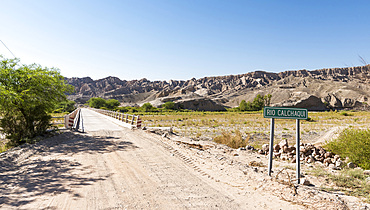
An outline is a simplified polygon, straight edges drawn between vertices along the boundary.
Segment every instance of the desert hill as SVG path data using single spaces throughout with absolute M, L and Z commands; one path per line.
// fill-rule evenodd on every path
M 80 103 L 85 103 L 90 97 L 100 97 L 108 99 L 112 98 L 118 100 L 124 105 L 134 106 L 149 102 L 155 106 L 159 106 L 168 101 L 172 101 L 177 104 L 181 104 L 184 108 L 195 110 L 223 110 L 227 107 L 233 107 L 238 106 L 241 100 L 251 101 L 258 94 L 272 94 L 271 102 L 273 106 L 283 106 L 307 108 L 311 110 L 346 109 L 369 109 L 367 103 L 370 96 L 370 65 L 354 67 L 322 69 L 310 71 L 306 70 L 288 71 L 277 73 L 272 73 L 260 71 L 237 75 L 206 77 L 198 79 L 194 78 L 186 81 L 179 81 L 175 80 L 165 81 L 150 81 L 146 79 L 126 81 L 115 77 L 109 77 L 97 80 L 93 80 L 89 77 L 81 78 L 66 78 L 67 82 L 75 87 L 75 93 L 69 96 L 70 99 Z

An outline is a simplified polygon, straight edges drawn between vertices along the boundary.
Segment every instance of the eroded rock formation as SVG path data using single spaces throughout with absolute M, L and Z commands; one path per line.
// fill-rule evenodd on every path
M 251 101 L 258 94 L 272 94 L 272 100 L 271 101 L 273 106 L 284 106 L 306 108 L 310 110 L 345 109 L 368 109 L 367 101 L 369 97 L 370 82 L 370 65 L 364 66 L 343 68 L 323 69 L 311 71 L 305 70 L 291 71 L 287 71 L 279 73 L 272 73 L 261 71 L 257 71 L 239 75 L 235 75 L 212 77 L 206 77 L 199 79 L 192 78 L 192 79 L 185 81 L 172 80 L 168 81 L 150 81 L 146 79 L 126 81 L 115 77 L 109 77 L 98 80 L 93 80 L 89 77 L 81 78 L 66 78 L 67 82 L 75 87 L 76 93 L 68 97 L 82 104 L 92 97 L 113 98 L 122 102 L 122 105 L 141 105 L 144 103 L 149 102 L 156 106 L 159 106 L 168 101 L 172 101 L 186 108 L 197 110 L 222 110 L 226 107 L 233 107 L 238 106 L 241 100 Z

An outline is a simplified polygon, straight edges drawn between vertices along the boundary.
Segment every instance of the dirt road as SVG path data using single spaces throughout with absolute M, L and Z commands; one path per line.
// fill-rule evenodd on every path
M 162 137 L 142 131 L 124 128 L 114 123 L 97 113 L 84 109 L 83 114 L 84 124 L 86 133 L 82 134 L 68 132 L 44 141 L 37 145 L 30 147 L 19 148 L 8 152 L 12 159 L 7 162 L 2 162 L 0 173 L 0 209 L 7 209 L 297 209 L 301 207 L 279 199 L 269 193 L 263 193 L 254 186 L 238 186 L 239 180 L 222 181 L 222 173 L 227 174 L 233 172 L 226 169 L 219 175 L 211 172 L 210 168 L 218 167 L 218 163 L 213 163 L 210 158 L 205 158 L 200 161 L 205 166 L 204 170 L 197 166 L 198 162 L 191 163 L 192 157 L 188 157 L 190 153 L 183 151 L 179 148 L 175 149 L 162 141 Z

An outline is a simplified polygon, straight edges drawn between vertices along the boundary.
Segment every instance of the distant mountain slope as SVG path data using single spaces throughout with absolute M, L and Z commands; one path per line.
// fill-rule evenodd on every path
M 234 107 L 238 105 L 241 100 L 251 101 L 257 94 L 272 94 L 272 104 L 278 106 L 304 107 L 313 110 L 325 110 L 329 108 L 338 109 L 368 109 L 367 103 L 369 96 L 370 82 L 370 65 L 364 66 L 343 68 L 323 69 L 311 71 L 306 70 L 288 71 L 277 73 L 272 73 L 261 71 L 257 71 L 239 75 L 235 75 L 211 77 L 206 77 L 199 79 L 194 78 L 186 81 L 178 81 L 174 80 L 166 81 L 150 81 L 146 79 L 126 81 L 115 77 L 109 77 L 97 80 L 93 80 L 89 77 L 81 78 L 66 78 L 67 82 L 75 87 L 76 93 L 68 97 L 78 102 L 83 103 L 91 97 L 113 98 L 118 100 L 124 105 L 140 105 L 146 102 L 149 102 L 156 106 L 158 106 L 168 101 L 173 101 L 177 103 L 181 103 L 186 108 L 198 110 L 222 110 L 226 107 Z

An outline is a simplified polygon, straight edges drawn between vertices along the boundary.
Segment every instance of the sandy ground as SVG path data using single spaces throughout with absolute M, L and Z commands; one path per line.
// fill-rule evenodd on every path
M 141 130 L 130 130 L 104 120 L 97 114 L 85 111 L 84 119 L 86 133 L 73 133 L 67 130 L 60 135 L 47 139 L 36 144 L 15 148 L 0 155 L 0 209 L 7 209 L 307 209 L 366 209 L 365 204 L 361 203 L 357 199 L 339 194 L 324 193 L 312 187 L 284 183 L 283 177 L 275 179 L 279 168 L 274 169 L 273 178 L 267 176 L 267 158 L 250 151 L 236 150 L 210 142 L 193 141 L 173 135 L 165 137 Z M 96 119 L 104 121 L 104 125 L 96 123 Z M 89 118 L 96 118 L 89 126 Z M 255 166 L 252 161 L 260 166 Z

